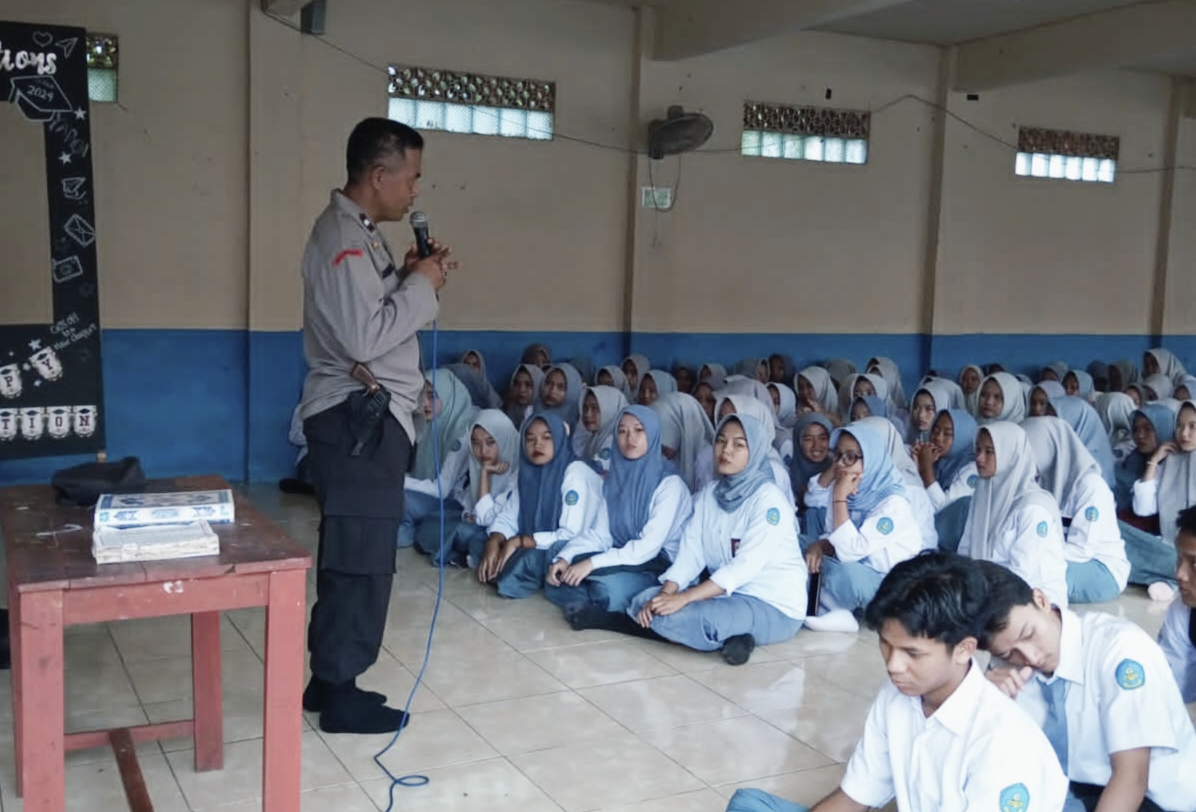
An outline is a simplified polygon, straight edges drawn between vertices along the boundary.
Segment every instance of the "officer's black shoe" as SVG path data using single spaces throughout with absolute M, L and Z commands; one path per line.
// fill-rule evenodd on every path
M 324 709 L 327 693 L 332 687 L 326 682 L 313 675 L 303 693 L 303 709 L 310 713 L 319 713 Z M 375 704 L 380 705 L 385 704 L 387 697 L 379 692 L 365 691 L 357 687 L 354 679 L 349 684 L 348 689 L 361 695 Z
M 409 718 L 405 713 L 370 700 L 360 690 L 330 685 L 330 689 L 325 695 L 324 706 L 319 719 L 319 727 L 323 732 L 335 734 L 379 734 L 399 731 L 407 726 Z

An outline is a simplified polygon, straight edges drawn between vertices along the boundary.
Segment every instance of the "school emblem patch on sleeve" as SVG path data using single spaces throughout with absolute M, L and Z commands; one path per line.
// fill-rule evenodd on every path
M 604 461 L 610 460 L 611 456 L 611 452 L 610 448 L 605 448 L 605 447 L 600 450 L 599 454 L 599 458 Z
M 1044 538 L 1048 535 L 1049 529 L 1048 522 L 1042 520 L 1037 526 L 1036 531 L 1038 536 Z
M 1115 672 L 1117 684 L 1124 690 L 1133 690 L 1142 687 L 1145 682 L 1145 672 L 1141 664 L 1131 659 L 1124 659 L 1118 665 Z
M 967 486 L 974 489 L 978 483 L 978 475 L 970 475 L 966 481 Z
M 462 446 L 462 441 L 459 439 L 453 442 L 453 444 L 451 448 L 452 452 L 457 452 L 461 450 Z
M 1084 515 L 1086 520 L 1090 522 L 1094 522 L 1098 520 L 1100 514 L 1098 509 L 1093 506 L 1086 509 Z
M 884 517 L 877 521 L 877 530 L 883 535 L 887 535 L 894 531 L 894 523 L 892 519 L 887 517 Z
M 1001 792 L 999 798 L 999 806 L 1000 812 L 1028 812 L 1030 799 L 1028 790 L 1024 784 L 1018 783 L 1005 788 Z
M 770 508 L 766 514 L 766 520 L 769 524 L 774 526 L 779 525 L 780 517 L 780 511 L 776 508 Z
M 568 506 L 575 506 L 579 500 L 579 494 L 575 491 L 571 490 L 566 493 L 564 502 Z

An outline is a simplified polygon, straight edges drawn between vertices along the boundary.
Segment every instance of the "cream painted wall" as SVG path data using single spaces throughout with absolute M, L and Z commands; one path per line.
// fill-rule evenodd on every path
M 939 53 L 933 48 L 811 32 L 779 38 L 675 64 L 645 63 L 642 107 L 645 120 L 662 115 L 670 103 L 705 111 L 715 119 L 715 133 L 706 148 L 720 152 L 668 158 L 653 167 L 658 186 L 681 180 L 675 209 L 667 214 L 641 209 L 637 221 L 637 295 L 634 325 L 638 330 L 720 332 L 918 332 L 922 302 L 925 226 L 932 143 L 930 109 L 914 101 L 899 102 L 872 117 L 871 153 L 865 167 L 741 157 L 739 150 L 744 100 L 874 110 L 909 94 L 934 98 Z M 649 184 L 645 161 L 641 161 L 640 184 Z M 845 306 L 828 307 L 828 302 L 851 302 Z
M 1176 165 L 1188 168 L 1176 172 L 1168 269 L 1163 323 L 1165 334 L 1196 335 L 1196 229 L 1196 117 L 1180 121 Z
M 75 25 L 120 36 L 119 105 L 92 105 L 92 131 L 102 320 L 105 327 L 244 327 L 246 323 L 247 185 L 247 33 L 245 0 L 127 0 L 119 4 L 74 0 L 41 0 L 37 3 L 7 3 L 0 12 L 5 19 Z M 40 235 L 14 231 L 8 223 L 25 221 L 24 198 L 6 193 L 0 200 L 0 220 L 6 223 L 0 242 L 5 257 L 12 251 L 35 263 L 29 284 L 49 290 L 48 259 L 32 260 L 30 256 L 49 256 L 43 214 Z M 13 134 L 11 126 L 30 126 L 8 114 L 0 119 L 0 143 L 27 142 L 26 133 Z M 0 160 L 11 166 L 14 157 L 5 154 Z
M 1149 334 L 1161 183 L 1159 173 L 1135 174 L 1125 171 L 1161 166 L 1170 82 L 1162 76 L 1122 71 L 1100 71 L 980 94 L 980 101 L 970 102 L 953 93 L 949 108 L 978 127 L 1016 145 L 1019 124 L 1121 136 L 1119 175 L 1113 185 L 1015 177 L 1015 151 L 952 120 L 948 121 L 934 320 L 935 333 L 1062 333 Z

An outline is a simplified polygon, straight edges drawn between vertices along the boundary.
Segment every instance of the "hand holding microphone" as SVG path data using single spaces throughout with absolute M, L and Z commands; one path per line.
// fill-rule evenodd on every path
M 439 291 L 447 281 L 449 271 L 459 268 L 459 263 L 448 259 L 452 249 L 444 246 L 429 236 L 427 215 L 420 211 L 411 213 L 409 220 L 415 235 L 415 243 L 407 253 L 404 264 L 408 272 L 422 275 L 431 283 L 435 290 Z

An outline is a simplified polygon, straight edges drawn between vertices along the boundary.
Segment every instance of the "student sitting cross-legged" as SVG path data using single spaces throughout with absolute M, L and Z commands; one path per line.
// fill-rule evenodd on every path
M 1042 589 L 1032 589 L 1022 578 L 1005 568 L 985 561 L 981 566 L 989 585 L 988 621 L 981 642 L 995 657 L 987 674 L 990 681 L 1026 709 L 1040 723 L 1072 784 L 1067 811 L 1190 812 L 1196 808 L 1196 734 L 1162 649 L 1136 623 L 1100 611 L 1080 615 L 1053 605 Z
M 895 799 L 898 812 L 1061 812 L 1069 786 L 1047 738 L 1029 715 L 988 680 L 973 658 L 985 623 L 988 583 L 975 563 L 950 552 L 928 551 L 896 565 L 884 579 L 864 615 L 869 626 L 878 632 L 880 649 L 890 680 L 879 692 L 868 713 L 864 729 L 838 789 L 815 805 L 812 812 L 857 812 L 884 807 Z M 804 807 L 755 789 L 739 789 L 731 798 L 727 812 L 806 812 Z
M 1184 702 L 1189 703 L 1196 702 L 1196 506 L 1181 511 L 1178 518 L 1175 544 L 1177 555 L 1176 577 L 1178 585 L 1178 597 L 1169 607 L 1158 639 L 1177 682 Z
M 668 640 L 701 651 L 721 651 L 725 660 L 734 666 L 746 662 L 755 645 L 777 643 L 791 638 L 802 626 L 807 602 L 807 572 L 798 541 L 794 515 L 785 496 L 772 479 L 769 463 L 773 426 L 746 415 L 732 415 L 719 423 L 715 445 L 716 479 L 694 498 L 694 512 L 682 536 L 676 562 L 658 578 L 661 586 L 651 586 L 632 599 L 620 630 Z

